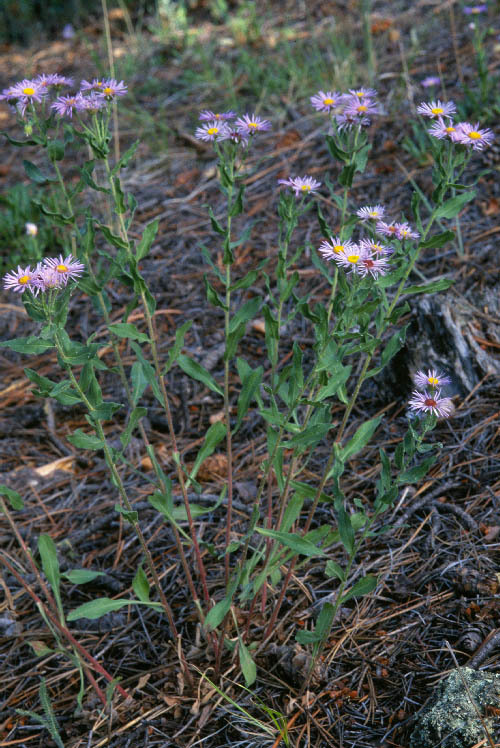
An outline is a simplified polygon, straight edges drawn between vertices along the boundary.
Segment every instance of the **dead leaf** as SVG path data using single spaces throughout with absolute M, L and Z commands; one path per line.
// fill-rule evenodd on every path
M 40 467 L 35 469 L 35 472 L 41 477 L 45 477 L 49 476 L 53 473 L 58 470 L 74 473 L 73 465 L 74 465 L 74 456 L 67 456 L 58 459 Z
M 209 417 L 209 421 L 212 426 L 215 423 L 224 421 L 224 417 L 225 417 L 224 411 L 220 411 L 218 412 L 213 414 Z
M 198 481 L 211 481 L 219 479 L 227 475 L 227 467 L 228 463 L 226 454 L 219 453 L 210 456 L 205 459 L 200 468 L 197 477 Z
M 263 318 L 257 318 L 259 319 L 254 319 L 252 323 L 252 329 L 264 335 L 265 335 L 265 322 Z

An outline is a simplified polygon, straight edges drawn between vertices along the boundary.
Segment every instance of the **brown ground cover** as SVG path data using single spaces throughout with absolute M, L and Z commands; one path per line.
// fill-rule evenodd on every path
M 453 372 L 455 415 L 439 423 L 434 437 L 443 444 L 442 455 L 425 482 L 403 492 L 389 519 L 390 531 L 368 540 L 360 553 L 359 572 L 378 575 L 377 593 L 342 606 L 309 692 L 299 696 L 308 653 L 294 642 L 297 630 L 308 628 L 335 585 L 312 560 L 298 569 L 289 588 L 272 644 L 258 652 L 258 679 L 250 695 L 231 682 L 241 682 L 235 662 L 228 656 L 220 685 L 234 700 L 268 724 L 255 696 L 287 716 L 291 746 L 406 747 L 418 714 L 434 687 L 455 665 L 445 642 L 450 643 L 459 664 L 499 673 L 500 633 L 499 587 L 500 511 L 499 427 L 500 315 L 498 264 L 499 163 L 494 150 L 473 158 L 468 175 L 477 180 L 478 197 L 460 216 L 464 256 L 450 246 L 424 253 L 418 271 L 428 280 L 452 274 L 455 285 L 426 305 L 411 298 L 409 341 L 387 374 L 367 381 L 352 416 L 351 432 L 369 415 L 385 414 L 377 440 L 363 451 L 344 476 L 346 495 L 370 501 L 377 475 L 378 447 L 393 448 L 404 431 L 412 371 L 426 364 L 424 353 L 432 349 Z M 129 705 L 116 693 L 111 714 L 104 714 L 89 687 L 82 712 L 75 714 L 78 671 L 60 655 L 35 656 L 30 641 L 53 646 L 53 638 L 29 596 L 12 575 L 3 574 L 0 617 L 3 670 L 0 745 L 49 746 L 48 733 L 15 709 L 41 711 L 38 696 L 40 677 L 45 677 L 65 746 L 75 748 L 146 746 L 279 746 L 279 738 L 266 736 L 204 682 L 192 693 L 181 680 L 178 658 L 163 617 L 151 610 L 112 613 L 99 620 L 71 623 L 71 631 L 135 699 Z M 48 377 L 56 373 L 56 357 L 47 353 L 28 360 L 3 348 L 0 353 L 0 462 L 3 482 L 22 493 L 26 510 L 15 513 L 21 538 L 35 554 L 39 533 L 49 533 L 57 545 L 62 570 L 90 566 L 106 574 L 85 587 L 63 585 L 63 603 L 68 611 L 89 598 L 127 594 L 141 556 L 134 534 L 113 509 L 117 499 L 101 454 L 76 451 L 64 436 L 85 424 L 83 410 L 37 401 L 22 370 L 27 365 Z M 212 102 L 179 100 L 168 106 L 168 116 L 175 125 L 166 158 L 144 143 L 124 179 L 138 200 L 137 237 L 151 219 L 160 218 L 158 238 L 142 269 L 157 300 L 156 321 L 165 358 L 174 339 L 176 326 L 194 319 L 185 350 L 218 377 L 222 369 L 223 327 L 221 314 L 206 304 L 200 243 L 206 244 L 219 264 L 222 258 L 203 204 L 219 209 L 212 152 L 191 138 L 197 111 Z M 417 103 L 427 95 L 412 82 L 434 72 L 429 60 L 439 60 L 455 100 L 464 97 L 460 78 L 473 83 L 472 54 L 466 23 L 455 10 L 455 34 L 430 34 L 425 53 L 410 61 L 404 54 L 421 12 L 433 23 L 449 23 L 449 15 L 436 5 L 421 5 L 399 14 L 391 3 L 374 18 L 381 76 L 376 84 L 387 112 L 370 126 L 373 149 L 366 172 L 355 180 L 352 197 L 359 205 L 381 202 L 408 214 L 413 182 L 429 194 L 430 164 L 418 162 L 400 147 L 411 117 L 395 85 L 403 78 L 410 100 Z M 309 113 L 308 98 L 315 91 L 305 91 L 301 101 L 281 100 L 281 124 L 262 142 L 255 174 L 248 183 L 242 229 L 255 220 L 247 241 L 239 248 L 236 270 L 242 274 L 275 252 L 277 180 L 292 174 L 337 175 L 322 141 L 322 119 Z M 180 629 L 189 661 L 203 672 L 213 665 L 185 594 L 185 584 L 169 530 L 147 501 L 149 464 L 133 439 L 128 452 L 139 473 L 123 474 L 140 515 Z M 3 49 L 0 64 L 3 85 L 23 77 L 28 56 L 33 73 L 54 70 L 84 78 L 93 75 L 90 51 L 103 49 L 97 33 L 91 44 L 55 42 L 36 50 Z M 202 434 L 221 406 L 209 390 L 172 370 L 168 377 L 180 447 L 187 462 L 195 456 Z M 235 534 L 243 530 L 250 515 L 259 466 L 267 449 L 264 423 L 248 418 L 234 445 Z M 225 503 L 199 520 L 211 590 L 222 589 L 221 565 L 209 550 L 223 540 Z M 0 338 L 30 335 L 33 326 L 17 298 L 1 292 Z M 166 472 L 173 471 L 166 421 L 151 399 L 148 403 L 149 432 Z M 225 457 L 221 454 L 209 459 L 199 476 L 204 495 L 195 499 L 213 504 L 224 483 Z M 38 595 L 40 590 L 7 523 L 2 521 L 0 547 Z M 84 295 L 73 296 L 69 327 L 84 338 L 100 324 Z M 266 364 L 263 330 L 255 323 L 244 338 L 242 354 L 255 365 Z M 300 270 L 302 284 L 321 302 L 329 290 L 305 253 Z M 138 66 L 136 85 L 140 91 L 141 76 L 158 76 L 170 91 L 175 90 L 175 67 L 151 68 Z M 322 237 L 313 215 L 302 219 L 297 240 L 317 247 Z M 301 321 L 285 332 L 290 341 L 298 341 L 307 360 L 312 331 Z M 23 177 L 14 152 L 5 144 L 3 172 L 7 185 Z M 310 481 L 316 484 L 330 451 L 324 442 L 308 465 Z M 159 99 L 145 94 L 139 103 L 153 118 L 166 116 Z M 356 14 L 331 1 L 328 6 L 356 30 Z M 311 33 L 294 3 L 289 9 L 296 33 Z M 120 288 L 113 289 L 116 321 L 120 319 L 128 299 Z M 331 506 L 319 504 L 317 524 L 335 523 Z M 500 59 L 493 36 L 489 38 L 491 74 L 495 76 Z M 319 25 L 328 14 L 325 2 L 307 9 Z M 120 402 L 120 382 L 108 379 L 105 395 Z M 117 15 L 113 28 L 115 46 L 127 38 Z M 333 201 L 322 196 L 321 207 L 334 221 Z M 126 115 L 121 135 L 122 145 L 133 137 Z M 266 293 L 259 282 L 240 297 Z M 252 622 L 257 632 L 264 621 L 259 611 Z M 11 126 L 3 109 L 1 127 Z M 122 354 L 132 363 L 124 341 Z M 132 319 L 141 326 L 139 310 Z M 205 22 L 203 6 L 197 20 Z

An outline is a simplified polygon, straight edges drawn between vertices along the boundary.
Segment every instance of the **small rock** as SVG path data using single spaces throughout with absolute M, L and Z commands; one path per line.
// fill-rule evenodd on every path
M 488 707 L 498 705 L 500 696 L 500 674 L 491 674 L 465 667 L 452 671 L 446 680 L 440 683 L 436 689 L 433 703 L 425 709 L 418 718 L 418 725 L 411 735 L 410 748 L 434 748 L 438 745 L 443 748 L 471 748 L 486 738 L 485 732 L 471 699 L 473 699 L 493 740 L 498 740 L 499 736 L 494 734 L 494 719 L 488 715 Z M 470 695 L 465 687 L 463 680 L 467 683 Z

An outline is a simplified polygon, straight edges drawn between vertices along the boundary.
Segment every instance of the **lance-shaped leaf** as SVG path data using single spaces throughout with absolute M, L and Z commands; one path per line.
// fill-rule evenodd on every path
M 323 556 L 326 554 L 323 550 L 304 538 L 296 534 L 261 528 L 255 528 L 261 535 L 275 539 L 283 545 L 292 549 L 295 553 L 309 557 L 318 556 Z
M 376 576 L 371 575 L 367 575 L 354 584 L 342 597 L 341 604 L 354 597 L 359 597 L 369 593 L 375 589 L 378 581 Z
M 437 210 L 435 214 L 435 219 L 444 218 L 452 218 L 456 216 L 464 206 L 468 202 L 474 198 L 476 194 L 475 190 L 471 190 L 462 193 L 444 202 Z
M 73 621 L 83 617 L 91 620 L 95 620 L 111 612 L 113 612 L 132 604 L 143 604 L 158 610 L 162 609 L 162 604 L 153 602 L 145 603 L 139 600 L 128 599 L 118 599 L 114 600 L 109 598 L 101 598 L 82 604 L 68 614 L 67 621 Z
M 208 370 L 207 370 L 200 364 L 184 354 L 180 354 L 177 358 L 177 362 L 184 372 L 194 379 L 203 383 L 210 389 L 218 394 L 218 395 L 223 396 L 223 392 L 217 384 L 215 380 Z
M 24 507 L 24 503 L 22 498 L 18 492 L 14 490 L 3 484 L 0 484 L 0 496 L 5 496 L 8 500 L 12 508 L 16 510 L 22 510 Z
M 197 456 L 188 480 L 186 483 L 186 489 L 193 480 L 194 480 L 203 461 L 213 453 L 217 445 L 220 443 L 227 433 L 225 423 L 217 422 L 210 426 L 206 433 L 204 442 Z
M 340 454 L 341 460 L 345 462 L 347 460 L 357 453 L 369 442 L 380 422 L 382 416 L 377 416 L 377 417 L 369 420 L 362 424 L 357 430 L 352 438 L 345 447 L 341 449 Z
M 138 261 L 146 257 L 150 250 L 157 233 L 160 220 L 156 219 L 146 226 L 141 239 L 136 249 L 136 259 Z
M 130 323 L 116 323 L 109 325 L 109 329 L 117 336 L 121 338 L 126 338 L 137 341 L 147 343 L 149 342 L 149 337 L 147 334 L 140 332 L 134 324 Z

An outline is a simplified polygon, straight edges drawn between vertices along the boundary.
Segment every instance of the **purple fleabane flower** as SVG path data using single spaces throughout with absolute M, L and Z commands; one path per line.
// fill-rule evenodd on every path
M 416 386 L 422 389 L 427 389 L 431 388 L 433 390 L 451 383 L 451 379 L 437 371 L 428 369 L 427 374 L 422 370 L 418 370 L 414 378 Z
M 464 145 L 471 146 L 473 150 L 482 150 L 485 146 L 489 146 L 494 141 L 494 133 L 489 129 L 479 129 L 479 123 L 475 123 L 475 125 L 465 122 L 458 124 L 456 128 L 455 141 Z
M 382 221 L 378 221 L 376 225 L 376 233 L 386 236 L 390 237 L 394 237 L 398 238 L 398 229 L 397 224 L 393 222 L 389 223 Z
M 104 96 L 99 96 L 96 92 L 92 91 L 89 95 L 84 95 L 80 92 L 76 95 L 82 98 L 79 101 L 78 111 L 86 111 L 92 114 L 106 107 L 106 100 Z
M 370 119 L 367 117 L 361 116 L 351 113 L 344 112 L 344 113 L 336 115 L 335 119 L 339 130 L 349 129 L 354 125 L 359 127 L 368 126 L 371 124 Z
M 373 240 L 369 239 L 362 239 L 359 243 L 359 245 L 368 255 L 378 257 L 388 256 L 394 253 L 393 249 Z
M 450 398 L 440 398 L 440 390 L 431 393 L 427 391 L 422 393 L 415 390 L 412 394 L 412 397 L 409 401 L 410 408 L 417 414 L 424 413 L 431 413 L 440 417 L 448 417 L 453 410 L 453 404 Z
M 364 249 L 358 245 L 353 244 L 347 251 L 337 254 L 333 258 L 337 265 L 347 269 L 348 271 L 356 274 L 360 274 L 360 269 L 368 258 L 369 259 Z M 365 270 L 365 274 L 369 271 Z
M 396 221 L 395 225 L 397 238 L 401 240 L 408 239 L 417 239 L 421 236 L 419 233 L 411 229 L 410 225 L 406 222 L 398 223 Z
M 36 292 L 44 292 L 56 288 L 60 288 L 65 285 L 64 276 L 58 272 L 54 267 L 43 266 L 40 262 L 35 271 L 33 282 L 34 287 L 36 288 Z
M 378 106 L 370 99 L 362 99 L 361 101 L 355 97 L 350 97 L 344 101 L 345 105 L 343 113 L 346 117 L 353 116 L 360 118 L 379 113 Z
M 339 255 L 346 253 L 352 253 L 357 249 L 357 245 L 350 240 L 342 241 L 338 236 L 329 241 L 324 240 L 318 249 L 318 252 L 322 255 L 324 259 L 329 260 L 335 259 Z
M 432 101 L 429 103 L 421 103 L 417 108 L 417 113 L 421 114 L 421 115 L 433 118 L 440 117 L 440 118 L 447 117 L 452 117 L 452 115 L 456 113 L 456 106 L 452 101 L 443 103 L 440 100 L 436 101 Z
M 61 75 L 57 73 L 50 74 L 40 74 L 33 80 L 37 83 L 43 88 L 47 89 L 52 86 L 70 86 L 74 85 L 74 79 Z
M 110 100 L 116 97 L 122 96 L 126 95 L 128 91 L 128 87 L 124 84 L 123 80 L 118 82 L 114 79 L 108 79 L 103 81 L 102 82 L 102 86 L 95 89 L 96 93 L 104 97 L 108 100 Z
M 363 87 L 358 89 L 349 89 L 350 96 L 354 97 L 360 100 L 367 98 L 371 99 L 377 96 L 377 90 L 370 88 L 368 89 Z
M 245 137 L 252 135 L 258 132 L 270 130 L 271 128 L 271 121 L 263 119 L 254 114 L 250 115 L 246 114 L 244 116 L 237 119 L 235 125 L 238 131 Z
M 16 271 L 12 271 L 4 276 L 3 281 L 3 285 L 4 289 L 13 291 L 21 294 L 27 289 L 33 292 L 35 288 L 34 283 L 36 275 L 36 271 L 33 271 L 30 266 L 22 267 L 19 265 Z
M 469 15 L 474 15 L 484 13 L 488 11 L 488 4 L 481 4 L 474 6 L 464 6 L 463 9 L 464 14 Z
M 356 211 L 356 215 L 363 221 L 372 220 L 378 220 L 382 218 L 385 212 L 385 208 L 381 205 L 378 204 L 374 206 L 365 206 L 361 208 Z
M 237 116 L 235 112 L 231 111 L 224 112 L 220 113 L 216 113 L 210 110 L 205 110 L 200 113 L 199 118 L 200 121 L 224 121 L 233 119 Z
M 304 195 L 316 192 L 322 183 L 309 176 L 304 177 L 294 177 L 287 180 L 278 180 L 278 183 L 290 187 L 295 192 L 295 196 Z
M 361 257 L 360 262 L 356 264 L 358 274 L 363 277 L 370 275 L 374 278 L 376 278 L 381 275 L 385 275 L 390 268 L 389 262 L 386 257 L 382 256 L 378 258 L 367 254 L 360 242 Z
M 24 116 L 27 106 L 31 103 L 35 102 L 41 102 L 43 97 L 46 93 L 46 90 L 34 80 L 25 79 L 4 91 L 4 98 L 10 101 L 17 101 L 18 108 L 22 116 Z
M 81 93 L 79 93 L 74 96 L 60 96 L 51 104 L 51 108 L 61 117 L 66 116 L 71 118 L 74 111 L 82 111 L 87 109 L 85 99 Z
M 223 122 L 212 121 L 207 123 L 202 126 L 197 128 L 195 132 L 195 137 L 206 142 L 226 140 L 231 137 L 231 132 L 229 127 Z
M 90 82 L 86 80 L 82 80 L 80 84 L 80 91 L 95 91 L 102 90 L 106 83 L 105 79 L 94 79 Z
M 430 135 L 439 139 L 444 139 L 449 138 L 455 143 L 457 139 L 457 129 L 450 119 L 447 124 L 440 116 L 437 121 L 427 130 Z
M 431 87 L 438 86 L 441 84 L 441 80 L 439 76 L 428 76 L 422 80 L 421 83 L 422 87 L 426 88 Z
M 61 279 L 62 284 L 66 285 L 69 280 L 77 280 L 83 273 L 85 269 L 85 265 L 80 262 L 70 254 L 65 258 L 61 255 L 55 258 L 45 258 L 43 261 L 43 268 L 48 268 L 58 274 Z
M 318 111 L 329 112 L 333 109 L 341 104 L 343 100 L 343 95 L 337 92 L 328 91 L 328 92 L 319 91 L 319 92 L 311 97 L 310 98 L 311 105 Z

